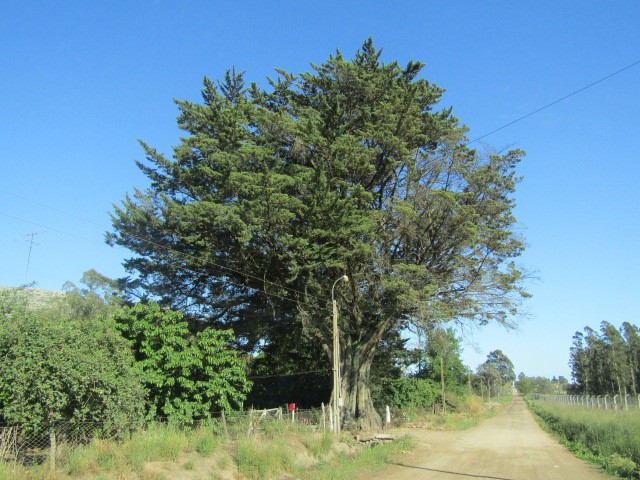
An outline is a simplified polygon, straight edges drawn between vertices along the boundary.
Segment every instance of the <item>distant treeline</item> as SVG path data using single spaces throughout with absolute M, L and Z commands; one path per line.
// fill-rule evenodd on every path
M 600 332 L 588 327 L 584 327 L 584 333 L 576 332 L 570 352 L 570 365 L 575 383 L 570 387 L 573 393 L 595 394 L 618 393 L 622 395 L 629 393 L 638 394 L 638 384 L 640 380 L 640 332 L 638 327 L 628 322 L 623 323 L 620 329 L 605 321 L 601 323 Z

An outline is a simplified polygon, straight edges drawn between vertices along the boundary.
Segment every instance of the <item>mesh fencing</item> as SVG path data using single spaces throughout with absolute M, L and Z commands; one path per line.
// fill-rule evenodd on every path
M 138 420 L 116 426 L 95 422 L 58 422 L 46 428 L 36 428 L 26 425 L 14 425 L 0 426 L 0 462 L 17 462 L 24 465 L 34 465 L 48 462 L 53 465 L 71 449 L 88 444 L 94 439 L 109 440 L 120 442 L 130 439 L 137 431 L 155 426 L 165 426 L 187 431 L 203 428 L 211 429 L 215 434 L 230 440 L 253 437 L 283 432 L 291 428 L 303 430 L 326 432 L 330 429 L 326 409 L 299 409 L 290 411 L 282 408 L 277 409 L 217 412 L 213 418 L 186 422 L 178 422 L 165 419 L 155 419 L 149 422 L 142 423 Z
M 598 395 L 555 395 L 535 394 L 534 397 L 538 400 L 559 403 L 578 408 L 584 408 L 610 410 L 617 411 L 640 410 L 640 395 L 633 395 L 629 394 L 625 395 L 614 394 Z

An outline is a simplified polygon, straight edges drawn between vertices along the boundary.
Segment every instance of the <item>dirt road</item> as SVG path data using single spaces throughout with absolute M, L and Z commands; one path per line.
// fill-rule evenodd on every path
M 462 479 L 529 480 L 535 479 L 548 480 L 600 480 L 613 478 L 600 473 L 597 469 L 578 459 L 538 426 L 521 398 L 516 397 L 513 403 L 496 416 L 467 431 L 449 432 L 420 431 L 416 433 L 418 446 L 412 453 L 401 456 L 385 471 L 375 476 L 365 478 L 402 480 L 443 479 L 451 480 Z

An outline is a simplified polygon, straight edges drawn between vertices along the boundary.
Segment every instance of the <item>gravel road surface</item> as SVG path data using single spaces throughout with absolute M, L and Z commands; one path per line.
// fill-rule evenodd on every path
M 594 467 L 576 458 L 563 446 L 538 426 L 521 398 L 516 397 L 511 405 L 507 406 L 503 411 L 479 425 L 466 431 L 450 432 L 419 430 L 412 433 L 416 436 L 418 445 L 411 453 L 399 456 L 389 468 L 374 476 L 366 476 L 365 471 L 362 478 L 403 480 L 442 479 L 450 480 L 479 479 L 512 480 L 599 480 L 612 478 L 601 473 Z

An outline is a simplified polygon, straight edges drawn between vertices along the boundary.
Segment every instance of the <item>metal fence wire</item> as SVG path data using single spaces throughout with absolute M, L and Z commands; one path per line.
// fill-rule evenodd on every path
M 285 431 L 289 428 L 308 429 L 312 431 L 328 432 L 330 428 L 327 409 L 303 409 L 289 410 L 280 408 L 261 410 L 251 410 L 228 412 L 218 412 L 214 418 L 187 422 L 178 422 L 165 419 L 155 419 L 149 422 L 133 421 L 129 424 L 115 426 L 94 422 L 59 422 L 46 428 L 34 428 L 27 425 L 12 425 L 0 426 L 0 462 L 16 462 L 26 465 L 42 464 L 48 462 L 52 465 L 69 450 L 82 445 L 87 445 L 94 439 L 111 440 L 121 442 L 131 438 L 137 431 L 159 425 L 189 431 L 201 428 L 210 428 L 215 434 L 234 440 Z
M 616 394 L 594 395 L 556 395 L 534 394 L 533 398 L 543 401 L 547 401 L 564 404 L 569 406 L 585 408 L 619 411 L 640 410 L 640 395 L 636 394 L 628 394 L 624 395 Z

